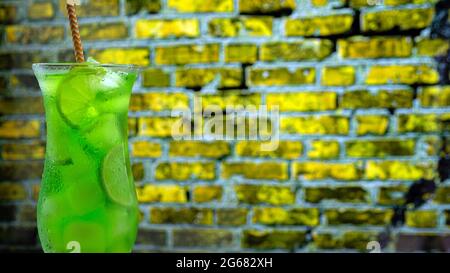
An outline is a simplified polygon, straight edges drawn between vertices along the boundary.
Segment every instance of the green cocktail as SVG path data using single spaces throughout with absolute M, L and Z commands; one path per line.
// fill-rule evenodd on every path
M 137 77 L 136 67 L 130 66 L 103 65 L 92 63 L 80 64 L 34 64 L 33 69 L 41 87 L 45 108 L 47 131 L 47 138 L 45 164 L 37 210 L 39 236 L 44 252 L 130 252 L 134 244 L 137 232 L 138 216 L 137 199 L 130 166 L 127 140 L 128 130 L 128 108 L 132 87 Z

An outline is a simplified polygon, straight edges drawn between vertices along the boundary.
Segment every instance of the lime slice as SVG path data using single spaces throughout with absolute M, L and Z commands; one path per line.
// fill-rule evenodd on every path
M 102 167 L 102 174 L 103 184 L 106 192 L 109 197 L 112 201 L 121 205 L 127 206 L 131 205 L 132 201 L 131 188 L 129 184 L 129 179 L 126 167 L 126 162 L 125 153 L 124 149 L 122 145 L 117 145 L 111 149 L 109 153 L 105 156 Z
M 77 69 L 73 69 L 59 85 L 57 93 L 57 107 L 62 117 L 69 126 L 79 129 L 87 127 L 95 123 L 97 118 L 101 113 L 98 106 L 95 101 L 96 95 L 96 91 L 93 87 L 95 83 L 101 81 L 104 71 L 92 68 L 85 67 Z

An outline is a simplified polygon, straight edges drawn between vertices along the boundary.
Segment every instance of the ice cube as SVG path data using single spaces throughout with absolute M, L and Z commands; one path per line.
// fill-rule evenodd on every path
M 85 62 L 95 64 L 99 64 L 98 60 L 97 62 L 93 57 L 88 57 L 87 61 Z
M 83 253 L 92 253 L 105 252 L 106 246 L 105 231 L 103 226 L 97 223 L 90 221 L 86 221 L 78 220 L 80 221 L 75 221 L 68 224 L 65 229 L 63 238 L 66 245 L 72 242 L 76 242 L 80 247 L 80 251 Z
M 108 210 L 107 220 L 108 230 L 107 236 L 108 240 L 107 251 L 110 252 L 130 252 L 135 240 L 138 217 L 137 211 L 113 205 Z
M 117 118 L 115 114 L 105 114 L 100 116 L 95 126 L 89 131 L 84 134 L 85 138 L 89 144 L 97 149 L 101 149 L 105 153 L 110 149 L 122 142 L 124 136 L 124 132 L 122 132 L 121 127 Z
M 38 219 L 39 236 L 43 244 L 44 250 L 47 252 L 63 252 L 65 248 L 62 235 L 63 225 L 67 217 L 70 217 L 71 211 L 67 205 L 67 201 L 62 193 L 46 196 L 42 199 L 38 211 L 39 216 Z
M 96 81 L 92 81 L 92 85 L 91 88 L 96 91 L 100 94 L 104 94 L 110 96 L 119 95 L 125 86 L 126 83 L 124 79 L 120 74 L 113 71 L 109 69 L 106 69 L 104 74 L 99 74 L 98 80 L 97 78 Z
M 76 215 L 85 215 L 96 210 L 103 208 L 105 203 L 105 197 L 101 187 L 95 176 L 91 177 L 82 175 L 79 177 L 73 177 L 73 182 L 67 193 L 68 197 L 68 202 Z

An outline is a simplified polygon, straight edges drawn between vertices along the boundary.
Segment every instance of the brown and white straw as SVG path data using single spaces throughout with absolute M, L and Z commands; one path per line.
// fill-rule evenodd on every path
M 66 0 L 66 6 L 68 14 L 72 36 L 73 43 L 76 62 L 83 62 L 85 61 L 84 57 L 83 48 L 80 35 L 79 30 L 78 22 L 76 14 L 76 10 L 75 6 L 80 5 L 80 1 L 78 0 Z

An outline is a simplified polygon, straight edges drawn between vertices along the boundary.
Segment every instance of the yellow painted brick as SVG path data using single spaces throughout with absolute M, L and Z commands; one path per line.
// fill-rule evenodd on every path
M 381 226 L 389 224 L 391 221 L 393 213 L 393 210 L 373 209 L 366 209 L 344 208 L 332 209 L 326 209 L 324 214 L 327 220 L 327 225 L 340 225 L 344 224 L 359 225 L 374 225 Z
M 2 159 L 9 160 L 15 160 L 38 159 L 44 159 L 45 147 L 44 143 L 38 141 L 34 141 L 29 143 L 8 143 L 1 145 L 1 151 Z
M 41 97 L 6 97 L 0 99 L 0 115 L 3 114 L 39 114 L 44 113 L 44 108 L 43 103 Z
M 439 80 L 439 73 L 435 68 L 428 65 L 376 65 L 371 67 L 370 68 L 366 80 L 366 84 L 436 84 Z
M 398 156 L 413 156 L 416 144 L 415 140 L 409 139 L 405 140 L 391 139 L 378 139 L 376 140 L 356 140 L 346 141 L 345 145 L 346 147 L 346 155 L 350 157 L 364 158 L 367 157 L 375 157 Z
M 150 222 L 153 224 L 186 224 L 205 225 L 209 225 L 213 224 L 213 210 L 208 208 L 195 208 L 185 207 L 181 208 L 159 207 L 154 207 L 150 209 Z
M 421 56 L 442 56 L 446 54 L 449 49 L 450 45 L 450 41 L 443 39 L 437 39 L 421 38 L 416 40 L 416 42 L 417 54 Z
M 406 9 L 382 10 L 372 10 L 362 13 L 361 18 L 361 27 L 362 31 L 373 31 L 378 32 L 391 30 L 397 28 L 400 30 L 421 29 L 429 26 L 433 18 L 434 12 L 434 8 L 408 8 Z
M 223 162 L 222 165 L 222 177 L 226 179 L 236 176 L 241 176 L 247 179 L 256 179 L 279 180 L 288 180 L 288 164 L 284 162 L 281 163 L 277 162 L 263 162 L 259 163 L 247 162 Z
M 408 88 L 401 88 L 399 89 L 379 89 L 374 92 L 367 90 L 346 90 L 342 98 L 341 105 L 342 108 L 354 109 L 365 108 L 412 108 L 413 97 L 414 95 L 412 89 Z
M 162 153 L 162 148 L 160 143 L 145 141 L 136 141 L 132 143 L 132 156 L 135 157 L 142 157 L 146 158 L 147 157 L 154 158 L 161 157 Z
M 393 161 L 367 161 L 365 169 L 365 178 L 372 180 L 417 180 L 421 178 L 429 179 L 433 177 L 434 173 L 434 166 L 429 163 L 425 162 L 413 163 L 415 162 Z
M 360 168 L 354 163 L 334 163 L 312 162 L 295 162 L 293 165 L 293 174 L 296 179 L 315 180 L 332 179 L 341 180 L 356 180 L 360 179 L 362 174 Z
M 321 81 L 322 85 L 331 86 L 344 86 L 353 85 L 355 81 L 355 68 L 351 66 L 335 66 L 331 67 L 324 67 L 322 68 L 321 77 Z
M 111 48 L 107 49 L 93 49 L 89 50 L 89 55 L 101 63 L 127 64 L 133 64 L 143 66 L 149 65 L 150 61 L 150 52 L 148 48 Z
M 437 211 L 425 210 L 417 210 L 415 211 L 407 211 L 405 215 L 405 219 L 406 225 L 410 227 L 421 228 L 433 228 L 437 227 L 438 223 L 438 215 Z
M 181 122 L 181 118 L 173 117 L 140 117 L 138 120 L 138 134 L 142 136 L 163 137 L 168 137 L 175 136 L 172 133 L 172 128 L 178 128 Z M 182 136 L 180 135 L 190 134 L 187 128 L 183 127 L 179 131 L 175 130 L 174 132 L 176 136 Z
M 128 29 L 126 24 L 122 22 L 115 23 L 103 23 L 81 24 L 80 27 L 80 35 L 83 40 L 114 40 L 127 38 L 128 34 Z
M 129 136 L 135 136 L 137 133 L 137 118 L 128 118 L 128 132 Z
M 317 6 L 315 7 L 320 7 L 325 6 L 328 2 L 328 0 L 311 0 L 312 5 Z
M 11 201 L 22 200 L 26 199 L 27 194 L 23 184 L 16 183 L 15 183 L 4 182 L 0 183 L 0 200 L 3 201 Z
M 285 11 L 291 11 L 295 9 L 296 5 L 295 0 L 239 0 L 239 12 L 246 14 L 264 14 L 277 13 Z
M 161 0 L 125 0 L 125 11 L 127 15 L 133 15 L 137 14 L 142 11 L 146 13 L 158 13 L 161 9 Z
M 82 17 L 105 16 L 119 16 L 120 6 L 119 0 L 90 0 L 88 1 L 81 1 L 82 3 L 76 7 L 76 12 L 78 17 Z M 60 12 L 67 16 L 66 0 L 59 0 L 59 6 Z
M 322 36 L 335 35 L 344 33 L 348 32 L 351 28 L 353 22 L 353 18 L 352 14 L 334 14 L 334 15 L 311 17 L 305 17 L 299 18 L 287 19 L 285 25 L 285 32 L 287 36 Z
M 366 115 L 362 116 L 362 115 L 356 117 L 357 123 L 357 135 L 365 135 L 370 134 L 379 135 L 383 135 L 387 132 L 389 123 L 389 119 L 387 116 L 379 115 Z
M 132 163 L 131 168 L 132 174 L 135 181 L 141 181 L 144 179 L 145 175 L 145 171 L 143 162 L 135 162 L 137 163 Z
M 212 36 L 221 37 L 227 37 L 248 36 L 252 37 L 271 36 L 272 34 L 272 17 L 264 16 L 253 17 L 249 17 L 227 18 L 215 18 L 208 22 L 208 26 L 209 32 Z
M 169 9 L 173 9 L 178 12 L 185 13 L 194 13 L 215 12 L 232 12 L 234 9 L 234 0 L 168 0 L 167 5 Z
M 241 203 L 254 204 L 262 203 L 266 203 L 274 205 L 293 204 L 295 201 L 295 191 L 289 187 L 281 186 L 258 185 L 246 184 L 239 185 L 235 185 L 234 187 L 238 201 Z
M 291 134 L 317 134 L 321 135 L 326 134 L 332 134 L 343 135 L 348 134 L 349 130 L 349 120 L 347 117 L 339 116 L 309 116 L 305 117 L 282 117 L 280 123 L 280 128 L 281 132 Z
M 213 114 L 210 116 L 204 117 L 198 124 L 197 128 L 194 128 L 196 134 L 201 133 L 202 128 L 205 129 L 204 135 L 222 138 L 226 137 L 235 139 L 240 138 L 261 136 L 269 139 L 272 133 L 272 123 L 270 117 L 260 118 L 254 116 L 250 117 L 241 115 L 238 117 L 234 115 L 230 117 L 226 115 L 218 116 L 217 117 Z M 221 109 L 210 109 L 212 113 L 221 112 Z
M 198 37 L 200 33 L 199 24 L 199 19 L 175 19 L 155 20 L 151 20 L 141 19 L 136 21 L 135 29 L 136 37 L 141 39 L 150 38 L 168 38 L 173 37 L 177 38 L 184 37 L 190 37 L 188 38 Z
M 253 63 L 257 61 L 257 51 L 258 49 L 256 45 L 250 44 L 230 44 L 225 46 L 225 62 Z
M 272 42 L 266 43 L 261 45 L 260 50 L 260 60 L 265 61 L 289 61 L 312 60 L 321 60 L 328 56 L 332 53 L 333 49 L 333 45 L 332 41 L 323 39 L 304 39 L 306 40 L 295 42 Z
M 172 203 L 185 203 L 188 201 L 187 196 L 187 191 L 185 187 L 177 185 L 145 185 L 145 186 L 137 188 L 137 196 L 139 202 L 151 202 Z
M 338 49 L 338 53 L 341 58 L 379 58 L 402 57 L 410 57 L 412 50 L 412 40 L 408 37 L 362 37 L 358 36 L 356 37 L 352 37 L 348 39 L 339 39 L 337 45 Z
M 193 179 L 206 180 L 213 180 L 215 177 L 215 166 L 214 162 L 167 162 L 158 164 L 155 171 L 155 179 L 158 180 L 167 180 L 167 179 L 180 181 Z
M 278 142 L 278 148 L 272 151 L 268 151 L 261 148 L 263 144 L 268 144 L 268 142 L 258 141 L 241 141 L 237 142 L 235 147 L 237 155 L 247 157 L 261 157 L 274 158 L 295 159 L 300 157 L 302 153 L 303 147 L 302 143 L 298 141 L 285 141 L 283 140 Z
M 318 159 L 324 159 L 337 158 L 339 155 L 339 144 L 337 141 L 329 140 L 315 140 L 311 141 L 311 148 L 308 152 L 308 154 L 307 154 L 309 158 Z
M 196 157 L 198 156 L 210 158 L 220 158 L 226 156 L 230 154 L 230 148 L 228 143 L 223 141 L 208 142 L 192 141 L 171 141 L 169 149 L 169 156 L 174 157 L 180 156 L 187 157 Z
M 333 110 L 337 108 L 337 94 L 334 92 L 300 92 L 298 93 L 270 93 L 266 95 L 266 103 L 269 108 L 273 106 L 278 106 L 280 111 L 318 111 Z
M 176 70 L 175 75 L 175 86 L 196 87 L 201 87 L 207 85 L 211 83 L 215 80 L 220 79 L 217 87 L 237 87 L 241 86 L 242 80 L 242 68 L 230 68 L 224 67 L 222 68 L 181 68 Z
M 294 225 L 315 226 L 319 225 L 319 210 L 316 208 L 295 208 L 287 209 L 279 207 L 270 207 L 258 208 L 254 208 L 253 221 L 255 223 L 269 225 Z
M 261 103 L 261 95 L 257 93 L 250 93 L 244 94 L 239 91 L 226 91 L 218 94 L 219 95 L 207 94 L 201 95 L 202 103 L 202 108 L 214 107 L 218 107 L 221 109 L 226 109 L 226 107 L 232 107 L 241 105 L 245 107 L 249 106 L 253 106 L 257 109 Z
M 3 23 L 11 23 L 17 20 L 18 14 L 18 9 L 16 5 L 10 4 L 4 4 L 0 5 L 0 22 Z
M 0 137 L 5 138 L 28 138 L 39 137 L 40 133 L 40 121 L 36 120 L 27 120 L 29 121 L 21 120 L 7 120 L 3 121 L 0 121 Z
M 28 9 L 28 18 L 34 20 L 46 19 L 50 19 L 53 18 L 55 13 L 54 10 L 53 4 L 50 2 L 37 2 L 31 4 Z
M 220 48 L 218 44 L 213 44 L 197 45 L 193 44 L 189 45 L 161 46 L 157 46 L 155 49 L 155 63 L 159 65 L 166 64 L 173 64 L 175 65 L 195 63 L 211 63 L 218 62 L 219 58 L 219 48 Z
M 408 4 L 422 4 L 431 3 L 435 3 L 439 0 L 384 0 L 384 4 L 388 6 L 396 6 Z
M 203 202 L 209 202 L 219 200 L 222 198 L 222 188 L 221 186 L 213 185 L 203 185 L 201 186 L 196 186 L 193 191 L 193 201 L 196 202 L 202 203 Z
M 152 92 L 143 94 L 142 93 L 141 110 L 161 111 L 179 109 L 185 109 L 189 108 L 189 98 L 187 94 L 183 93 Z
M 142 72 L 142 86 L 147 87 L 166 87 L 170 86 L 171 82 L 170 81 L 170 73 L 167 72 L 162 69 L 154 68 L 150 68 L 145 70 Z
M 405 132 L 439 132 L 441 129 L 440 119 L 438 115 L 434 114 L 403 114 L 398 116 L 397 129 L 400 133 Z
M 315 69 L 311 67 L 299 68 L 291 69 L 281 68 L 251 68 L 249 71 L 249 85 L 254 86 L 288 85 L 309 84 L 314 84 L 316 76 Z
M 450 106 L 450 85 L 446 85 L 448 86 L 435 86 L 425 87 L 421 90 L 420 95 L 420 102 L 423 107 L 446 107 Z
M 6 41 L 10 43 L 28 44 L 35 43 L 40 43 L 44 44 L 58 42 L 62 41 L 64 38 L 64 26 L 39 26 L 39 27 L 23 25 L 10 25 L 5 27 Z

